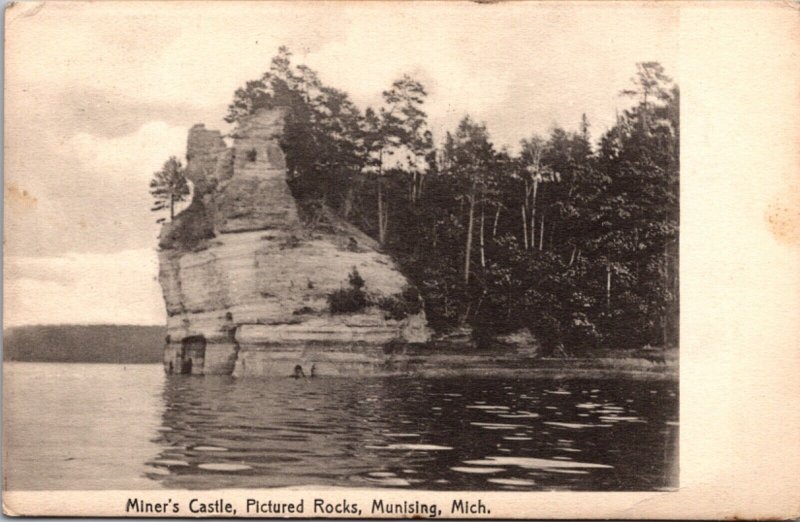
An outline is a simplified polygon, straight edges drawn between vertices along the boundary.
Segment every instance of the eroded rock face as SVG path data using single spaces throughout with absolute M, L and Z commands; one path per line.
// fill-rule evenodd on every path
M 374 305 L 352 314 L 330 314 L 328 294 L 348 285 L 348 276 L 355 267 L 365 282 L 364 290 L 373 304 L 388 299 L 403 299 L 409 284 L 390 257 L 378 251 L 374 240 L 327 212 L 323 224 L 312 230 L 303 226 L 286 181 L 285 159 L 279 144 L 286 112 L 279 109 L 260 111 L 241 124 L 229 149 L 218 132 L 196 125 L 190 130 L 187 148 L 187 176 L 194 185 L 193 203 L 172 222 L 164 225 L 159 239 L 160 281 L 166 303 L 169 336 L 165 352 L 165 370 L 174 373 L 256 375 L 291 375 L 298 364 L 309 375 L 313 365 L 315 374 L 360 372 L 386 363 L 382 348 L 390 344 L 427 342 L 429 335 L 423 311 L 402 317 Z

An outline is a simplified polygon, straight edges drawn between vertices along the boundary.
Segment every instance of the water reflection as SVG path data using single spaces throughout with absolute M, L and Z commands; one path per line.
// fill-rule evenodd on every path
M 675 486 L 677 428 L 677 383 L 664 382 L 618 381 L 569 381 L 481 379 L 306 379 L 236 380 L 226 377 L 173 376 L 165 381 L 163 424 L 155 441 L 164 449 L 149 463 L 148 477 L 170 488 L 268 487 L 298 485 L 331 485 L 351 487 L 407 487 L 427 489 L 614 490 L 652 490 Z

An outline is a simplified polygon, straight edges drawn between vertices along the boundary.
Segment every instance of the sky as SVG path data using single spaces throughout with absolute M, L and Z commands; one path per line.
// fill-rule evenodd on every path
M 295 60 L 318 71 L 323 82 L 348 92 L 360 108 L 379 105 L 381 92 L 405 72 L 422 81 L 429 93 L 426 109 L 436 142 L 466 114 L 486 123 L 495 145 L 515 148 L 521 138 L 547 133 L 556 125 L 575 130 L 585 112 L 595 140 L 613 124 L 616 111 L 631 103 L 617 93 L 630 85 L 637 61 L 659 61 L 677 81 L 679 7 L 672 3 L 510 3 L 488 4 L 449 2 L 194 3 L 100 2 L 92 3 L 22 3 L 6 10 L 6 50 L 4 204 L 4 325 L 75 323 L 164 324 L 166 315 L 157 280 L 156 215 L 150 212 L 149 179 L 170 155 L 184 157 L 187 131 L 195 122 L 227 132 L 223 118 L 235 88 L 262 75 L 280 44 L 289 46 Z

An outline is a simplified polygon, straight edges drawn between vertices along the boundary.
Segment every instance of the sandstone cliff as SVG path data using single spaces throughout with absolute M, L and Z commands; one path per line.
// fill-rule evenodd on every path
M 166 371 L 174 373 L 253 375 L 290 375 L 299 364 L 305 373 L 328 374 L 358 372 L 389 363 L 383 349 L 390 344 L 426 342 L 429 336 L 423 312 L 399 315 L 375 304 L 407 300 L 409 284 L 390 257 L 378 251 L 374 240 L 327 212 L 322 224 L 311 229 L 301 224 L 296 203 L 287 185 L 285 159 L 279 144 L 283 131 L 285 110 L 261 110 L 238 127 L 232 147 L 227 147 L 220 133 L 196 124 L 189 132 L 187 151 L 187 176 L 193 184 L 193 202 L 171 222 L 164 225 L 159 239 L 160 281 L 166 303 L 168 334 L 164 360 Z M 355 267 L 363 279 L 370 305 L 356 313 L 334 314 L 329 310 L 328 295 L 348 285 L 348 276 Z

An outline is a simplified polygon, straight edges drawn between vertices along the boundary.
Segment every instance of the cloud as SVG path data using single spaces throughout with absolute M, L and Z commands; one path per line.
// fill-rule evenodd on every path
M 279 45 L 287 44 L 298 50 L 313 52 L 324 42 L 337 38 L 344 29 L 339 6 L 323 8 L 309 4 L 258 2 L 227 4 L 200 3 L 184 4 L 176 2 L 159 4 L 48 4 L 33 18 L 19 19 L 9 25 L 8 67 L 5 73 L 16 81 L 49 84 L 53 87 L 91 87 L 131 96 L 141 101 L 179 103 L 190 101 L 197 105 L 217 104 L 230 97 L 239 84 L 259 74 L 268 67 L 270 59 Z
M 158 170 L 169 156 L 184 157 L 188 130 L 183 127 L 174 127 L 162 121 L 152 121 L 143 124 L 138 130 L 131 134 L 110 138 L 83 132 L 75 134 L 66 144 L 65 155 L 76 158 L 88 170 L 105 180 L 110 176 L 115 177 L 119 181 L 127 184 L 133 182 L 139 184 L 148 182 L 154 171 Z
M 36 205 L 17 210 L 13 207 L 7 208 L 5 224 L 6 251 L 14 255 L 51 255 L 67 251 L 108 252 L 154 246 L 158 232 L 155 215 L 150 212 L 151 198 L 148 185 L 152 175 L 170 155 L 184 157 L 187 128 L 157 121 L 143 123 L 135 132 L 117 137 L 107 137 L 81 132 L 61 142 L 43 133 L 38 137 L 45 145 L 41 154 L 14 144 L 25 137 L 18 135 L 11 138 L 12 144 L 7 150 L 8 166 L 5 183 L 25 191 L 36 199 Z
M 555 123 L 574 128 L 585 111 L 600 130 L 613 121 L 617 91 L 626 87 L 636 61 L 661 60 L 672 74 L 677 74 L 678 6 L 601 3 L 596 5 L 511 3 L 488 5 L 469 3 L 307 3 L 255 2 L 230 4 L 196 3 L 166 3 L 152 9 L 135 4 L 49 4 L 35 17 L 10 24 L 7 73 L 12 85 L 23 82 L 79 92 L 87 88 L 143 103 L 189 105 L 206 114 L 201 108 L 215 107 L 222 113 L 236 88 L 264 73 L 279 44 L 289 45 L 298 60 L 318 69 L 326 83 L 349 92 L 361 106 L 379 104 L 381 91 L 405 71 L 425 81 L 431 94 L 428 108 L 438 140 L 466 113 L 487 122 L 491 133 L 500 144 L 513 145 L 534 130 L 542 133 Z
M 4 295 L 3 303 L 4 327 L 26 324 L 93 323 L 138 324 L 159 324 L 164 322 L 165 312 L 157 281 L 158 263 L 155 251 L 150 249 L 124 251 L 111 254 L 84 254 L 72 253 L 63 256 L 41 257 L 7 256 L 5 262 Z

